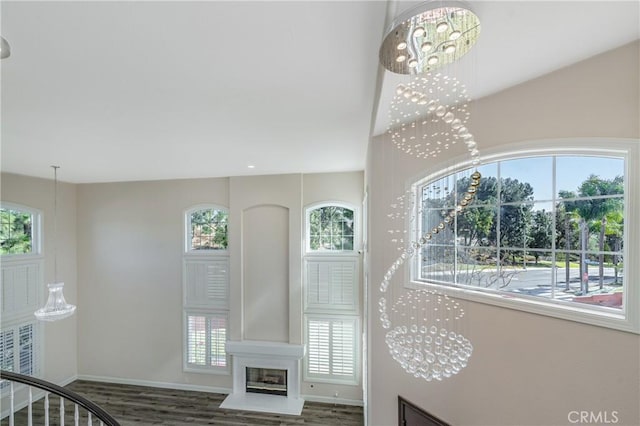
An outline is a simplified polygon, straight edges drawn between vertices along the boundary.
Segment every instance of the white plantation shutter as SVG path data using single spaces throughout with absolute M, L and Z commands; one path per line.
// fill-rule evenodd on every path
M 210 345 L 210 365 L 213 366 L 224 367 L 227 365 L 225 348 L 227 324 L 227 320 L 226 317 L 209 317 L 209 325 L 210 333 L 209 331 Z
M 228 258 L 218 260 L 186 259 L 184 263 L 185 277 L 185 303 L 187 307 L 228 307 L 229 269 L 229 262 Z
M 319 374 L 326 375 L 330 374 L 330 321 L 326 320 L 308 320 L 307 334 L 308 354 L 308 367 L 307 371 L 311 374 Z
M 226 314 L 187 314 L 187 364 L 193 367 L 227 367 L 227 359 L 225 351 L 225 344 L 227 333 L 227 318 Z
M 351 377 L 355 376 L 355 329 L 355 321 L 343 320 L 338 321 L 334 320 L 331 324 L 332 332 L 332 341 L 331 356 L 332 374 L 336 376 Z
M 305 371 L 307 378 L 346 383 L 356 383 L 357 379 L 356 369 L 357 337 L 357 317 L 336 316 L 332 318 L 312 317 L 307 317 L 307 339 L 308 351 Z
M 1 285 L 2 315 L 3 321 L 5 321 L 32 314 L 38 307 L 38 293 L 39 285 L 42 281 L 41 273 L 43 261 L 39 260 L 17 261 L 3 259 L 2 264 L 2 287 Z
M 9 326 L 3 324 L 4 329 L 0 333 L 0 368 L 4 370 L 11 371 L 30 376 L 37 376 L 39 372 L 38 355 L 39 357 L 39 348 L 37 332 L 39 330 L 35 321 L 31 321 Z M 8 385 L 8 381 L 3 381 L 0 385 L 0 389 L 4 389 Z
M 358 295 L 357 288 L 358 277 L 357 272 L 358 257 L 352 257 L 337 260 L 333 257 L 329 259 L 321 259 L 307 258 L 306 263 L 306 311 L 348 311 L 355 314 L 357 308 L 357 299 Z
M 187 320 L 187 353 L 188 363 L 202 366 L 206 365 L 206 317 L 200 316 L 188 315 Z
M 19 352 L 19 374 L 34 375 L 35 365 L 34 359 L 35 357 L 34 348 L 34 324 L 26 324 L 18 328 Z

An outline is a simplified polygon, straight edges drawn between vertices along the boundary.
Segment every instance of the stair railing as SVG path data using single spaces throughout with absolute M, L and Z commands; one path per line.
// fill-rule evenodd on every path
M 60 399 L 59 410 L 59 426 L 65 426 L 65 400 L 74 404 L 74 425 L 79 426 L 80 416 L 80 407 L 84 408 L 87 412 L 87 426 L 93 426 L 94 419 L 98 422 L 100 426 L 121 426 L 112 416 L 99 406 L 88 399 L 76 393 L 65 388 L 37 378 L 3 370 L 0 370 L 0 379 L 8 381 L 10 386 L 9 397 L 10 403 L 9 426 L 15 426 L 14 387 L 14 383 L 28 385 L 27 426 L 33 426 L 33 388 L 41 389 L 46 392 L 44 398 L 44 425 L 49 426 L 49 394 L 57 395 Z

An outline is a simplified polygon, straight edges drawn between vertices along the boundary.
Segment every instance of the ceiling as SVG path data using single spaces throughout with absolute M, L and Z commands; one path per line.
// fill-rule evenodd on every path
M 388 9 L 391 16 L 417 3 L 373 1 L 237 1 L 45 2 L 3 1 L 1 5 L 1 32 L 11 45 L 11 56 L 1 62 L 2 106 L 2 171 L 51 178 L 50 164 L 60 165 L 59 179 L 75 183 L 363 170 L 368 139 L 386 129 L 387 108 L 397 83 L 408 79 L 380 69 L 377 59 Z M 484 96 L 640 38 L 638 1 L 496 2 L 474 1 L 472 7 L 482 22 L 482 33 L 476 46 L 458 65 L 474 71 L 466 83 L 473 98 Z

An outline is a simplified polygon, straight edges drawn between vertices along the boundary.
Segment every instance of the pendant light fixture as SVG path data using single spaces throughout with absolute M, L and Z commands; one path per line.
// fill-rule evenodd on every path
M 54 231 L 53 235 L 54 247 L 54 282 L 47 285 L 49 292 L 48 299 L 44 307 L 35 312 L 36 318 L 43 321 L 57 321 L 72 316 L 76 309 L 76 306 L 67 303 L 64 297 L 63 292 L 64 282 L 58 282 L 57 269 L 57 191 L 58 187 L 57 176 L 57 171 L 60 166 L 51 166 L 54 170 Z
M 473 344 L 465 335 L 467 318 L 462 303 L 435 287 L 415 286 L 406 277 L 430 265 L 441 268 L 448 263 L 442 256 L 438 257 L 452 227 L 456 227 L 457 219 L 474 200 L 481 177 L 477 169 L 480 157 L 475 138 L 468 126 L 470 98 L 464 85 L 452 75 L 458 68 L 447 67 L 457 61 L 475 45 L 480 33 L 480 20 L 463 2 L 431 0 L 421 4 L 399 15 L 385 36 L 379 52 L 380 64 L 390 72 L 406 75 L 408 80 L 397 85 L 389 110 L 388 135 L 397 149 L 410 156 L 429 161 L 447 152 L 459 151 L 458 146 L 467 146 L 469 171 L 468 183 L 453 203 L 443 204 L 433 219 L 429 215 L 428 194 L 415 194 L 413 188 L 393 199 L 389 216 L 393 229 L 388 230 L 399 253 L 386 271 L 380 283 L 378 305 L 380 323 L 385 332 L 385 342 L 391 356 L 405 372 L 419 379 L 440 381 L 456 375 L 466 367 L 473 352 Z M 439 201 L 447 196 L 438 192 Z

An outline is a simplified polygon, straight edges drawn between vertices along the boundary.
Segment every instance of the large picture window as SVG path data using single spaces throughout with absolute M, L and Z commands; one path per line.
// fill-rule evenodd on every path
M 630 296 L 638 292 L 630 288 L 627 238 L 629 226 L 637 226 L 638 219 L 630 221 L 628 192 L 637 190 L 638 182 L 632 183 L 627 175 L 629 156 L 622 152 L 565 152 L 558 154 L 549 152 L 532 155 L 503 155 L 499 160 L 483 164 L 478 170 L 482 175 L 475 196 L 444 230 L 436 234 L 421 250 L 413 269 L 414 282 L 432 284 L 460 290 L 468 297 L 497 296 L 507 305 L 528 304 L 535 309 L 551 312 L 565 309 L 560 316 L 582 320 L 600 317 L 605 324 L 616 327 L 635 317 L 638 306 Z M 416 238 L 440 223 L 446 215 L 460 203 L 469 186 L 471 170 L 466 169 L 424 179 L 414 185 L 420 220 L 416 227 Z

